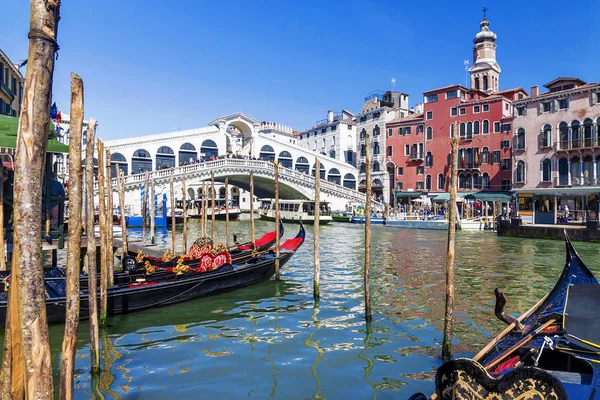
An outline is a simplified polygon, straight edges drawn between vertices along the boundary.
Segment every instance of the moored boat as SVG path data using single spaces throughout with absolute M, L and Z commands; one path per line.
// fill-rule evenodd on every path
M 280 210 L 280 218 L 282 222 L 296 222 L 301 221 L 307 224 L 313 224 L 315 213 L 315 202 L 308 200 L 279 200 Z M 275 199 L 262 199 L 259 214 L 261 219 L 269 221 L 275 221 Z M 331 211 L 329 210 L 328 203 L 323 201 L 319 204 L 320 209 L 319 220 L 319 224 L 329 224 L 332 220 Z
M 528 311 L 516 319 L 507 315 L 504 311 L 506 300 L 502 292 L 496 289 L 496 316 L 509 325 L 472 359 L 458 359 L 447 362 L 438 369 L 436 376 L 436 398 L 441 399 L 473 398 L 488 399 L 495 398 L 600 399 L 600 285 L 595 277 L 579 256 L 565 232 L 566 260 L 563 272 L 551 291 Z M 470 397 L 460 397 L 466 393 L 477 394 Z M 423 398 L 421 393 L 411 398 Z
M 423 217 L 418 215 L 413 216 L 405 214 L 400 214 L 392 218 L 388 219 L 386 223 L 387 226 L 404 228 L 438 230 L 448 230 L 448 221 L 434 216 L 427 216 Z
M 386 220 L 383 216 L 379 216 L 376 214 L 372 214 L 371 217 L 371 221 L 370 221 L 372 225 L 384 225 L 386 224 Z M 362 215 L 353 215 L 350 219 L 351 224 L 352 223 L 359 224 L 365 224 L 366 222 L 366 216 Z

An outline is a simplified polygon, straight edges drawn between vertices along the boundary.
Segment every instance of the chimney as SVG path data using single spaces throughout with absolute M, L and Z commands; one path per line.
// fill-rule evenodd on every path
M 329 110 L 327 114 L 327 119 L 328 123 L 329 123 L 333 122 L 334 116 L 334 112 L 333 110 Z
M 535 97 L 539 95 L 539 86 L 536 85 L 531 87 L 531 91 L 530 95 L 531 97 Z

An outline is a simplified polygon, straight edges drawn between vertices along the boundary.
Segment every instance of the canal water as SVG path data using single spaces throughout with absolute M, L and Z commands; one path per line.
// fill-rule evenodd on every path
M 321 302 L 316 308 L 313 301 L 313 226 L 308 226 L 307 239 L 303 246 L 283 269 L 281 282 L 273 280 L 230 292 L 190 302 L 109 319 L 110 326 L 103 332 L 101 345 L 104 371 L 98 380 L 90 375 L 88 324 L 82 321 L 76 364 L 76 398 L 122 398 L 164 399 L 166 395 L 174 398 L 339 399 L 404 399 L 417 390 L 428 393 L 433 390 L 433 377 L 440 361 L 445 293 L 445 255 L 448 233 L 441 231 L 413 230 L 372 226 L 372 283 L 373 321 L 369 326 L 364 322 L 363 282 L 364 226 L 334 223 L 320 228 L 321 258 Z M 524 312 L 549 290 L 559 275 L 565 260 L 564 242 L 558 241 L 506 238 L 490 233 L 458 232 L 456 246 L 456 292 L 453 352 L 455 356 L 471 356 L 504 327 L 494 316 L 494 287 L 502 288 L 508 298 L 507 311 L 515 316 Z M 600 273 L 597 244 L 575 243 L 580 255 L 596 273 Z M 63 330 L 62 325 L 52 325 L 51 331 L 56 383 Z M 248 239 L 249 221 L 232 222 L 232 232 L 239 233 L 240 241 Z M 256 221 L 257 236 L 274 228 L 273 223 Z M 190 221 L 190 243 L 199 235 L 199 222 Z M 286 224 L 285 239 L 296 234 L 298 226 Z M 157 238 L 160 244 L 168 244 L 170 234 L 162 231 Z M 223 235 L 224 225 L 218 222 L 218 234 Z

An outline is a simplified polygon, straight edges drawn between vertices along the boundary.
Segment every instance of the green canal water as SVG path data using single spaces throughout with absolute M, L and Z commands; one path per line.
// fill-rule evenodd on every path
M 306 243 L 283 269 L 281 282 L 273 280 L 230 292 L 190 302 L 109 319 L 110 326 L 103 332 L 101 345 L 104 373 L 98 378 L 92 378 L 89 367 L 88 324 L 82 321 L 76 364 L 76 398 L 164 399 L 166 395 L 173 398 L 280 399 L 404 399 L 416 391 L 431 392 L 435 370 L 440 364 L 444 304 L 445 254 L 447 237 L 445 232 L 372 227 L 372 282 L 373 322 L 368 327 L 364 320 L 362 267 L 364 226 L 335 223 L 321 227 L 321 300 L 318 308 L 314 306 L 312 295 L 313 271 L 313 234 L 309 225 Z M 457 356 L 471 356 L 504 327 L 493 315 L 494 287 L 502 288 L 508 298 L 507 311 L 514 315 L 524 312 L 552 287 L 564 263 L 564 243 L 558 241 L 506 238 L 490 233 L 459 232 L 457 236 L 455 324 L 453 352 Z M 597 244 L 575 243 L 580 255 L 596 273 L 600 273 Z M 56 383 L 63 327 L 55 324 L 51 329 Z M 232 230 L 247 240 L 249 221 L 232 222 Z M 257 236 L 273 228 L 273 224 L 257 221 Z M 199 224 L 190 222 L 190 242 L 199 235 Z M 286 238 L 295 235 L 298 226 L 286 225 Z M 168 244 L 168 232 L 158 234 L 158 242 Z M 218 224 L 218 231 L 221 235 L 224 225 Z

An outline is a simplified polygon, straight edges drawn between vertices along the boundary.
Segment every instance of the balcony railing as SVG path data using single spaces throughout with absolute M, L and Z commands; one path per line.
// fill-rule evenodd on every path
M 463 142 L 468 141 L 472 141 L 473 139 L 473 134 L 467 134 L 463 136 L 460 136 L 460 141 Z
M 590 177 L 587 178 L 583 177 L 571 177 L 571 181 L 569 184 L 569 178 L 566 176 L 554 177 L 553 183 L 555 187 L 566 186 L 595 186 L 600 185 L 600 178 L 596 178 Z
M 554 146 L 555 150 L 559 151 L 563 150 L 563 151 L 588 148 L 600 147 L 600 139 L 597 137 L 591 137 L 589 138 L 572 139 L 567 141 L 557 141 Z
M 459 163 L 458 168 L 459 172 L 461 170 L 479 170 L 481 164 L 480 163 L 470 162 L 465 162 L 463 163 Z
M 423 160 L 424 158 L 424 154 L 423 152 L 415 151 L 417 152 L 413 151 L 410 154 L 410 159 L 413 160 Z

